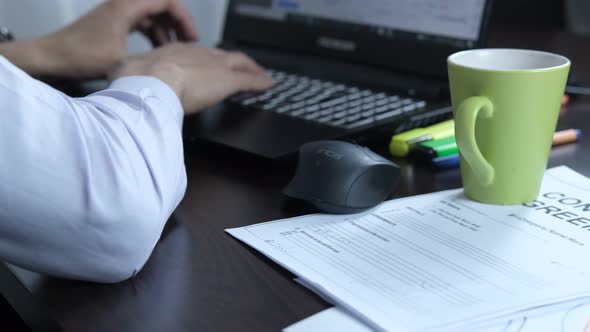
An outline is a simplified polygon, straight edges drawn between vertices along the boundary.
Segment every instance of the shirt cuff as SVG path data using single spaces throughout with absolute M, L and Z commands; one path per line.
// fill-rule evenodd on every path
M 182 127 L 184 115 L 183 109 L 179 98 L 173 90 L 165 83 L 159 79 L 149 76 L 129 76 L 125 77 L 119 78 L 112 82 L 108 89 L 122 90 L 139 96 L 143 99 L 150 98 L 150 97 L 158 99 L 174 111 L 179 124 Z

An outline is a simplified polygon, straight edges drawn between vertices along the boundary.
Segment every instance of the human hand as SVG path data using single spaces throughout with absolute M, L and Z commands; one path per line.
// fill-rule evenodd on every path
M 145 75 L 157 77 L 169 85 L 179 97 L 186 113 L 190 114 L 204 109 L 215 104 L 229 96 L 242 91 L 259 91 L 272 87 L 273 81 L 261 67 L 244 54 L 179 43 L 173 43 L 144 55 L 128 57 L 110 76 L 111 80 L 124 76 Z
M 160 46 L 172 41 L 196 41 L 197 35 L 192 17 L 179 0 L 108 0 L 81 18 L 65 28 L 38 40 L 40 52 L 43 56 L 43 63 L 38 63 L 37 74 L 62 78 L 83 79 L 104 77 L 128 55 L 127 44 L 127 36 L 129 32 L 137 30 L 149 38 L 154 46 Z

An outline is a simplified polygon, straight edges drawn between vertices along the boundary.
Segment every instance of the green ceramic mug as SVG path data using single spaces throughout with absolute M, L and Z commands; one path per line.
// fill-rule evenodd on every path
M 534 200 L 539 193 L 551 146 L 571 61 L 562 56 L 541 51 L 510 49 L 477 49 L 455 53 L 448 58 L 448 69 L 455 126 L 456 141 L 460 152 L 461 173 L 466 196 L 477 201 L 493 204 L 519 204 Z

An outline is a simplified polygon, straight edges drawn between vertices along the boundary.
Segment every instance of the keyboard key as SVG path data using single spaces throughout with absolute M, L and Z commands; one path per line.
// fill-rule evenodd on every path
M 276 96 L 272 95 L 262 96 L 263 95 L 259 96 L 258 101 L 259 102 L 263 104 L 265 104 L 273 102 L 274 99 L 276 99 Z
M 260 108 L 263 110 L 272 110 L 276 108 L 276 104 L 272 103 L 271 103 L 264 105 Z
M 267 103 L 272 103 L 278 105 L 284 103 L 286 100 L 286 98 L 278 97 L 276 97 L 274 98 Z
M 319 105 L 311 105 L 313 106 L 308 106 L 304 109 L 306 109 L 306 112 L 315 112 L 320 110 L 320 109 Z
M 277 97 L 281 98 L 288 99 L 292 96 L 298 93 L 294 91 L 286 91 L 288 92 L 280 93 Z
M 426 102 L 424 101 L 419 101 L 415 104 L 416 106 L 416 108 L 422 108 L 426 107 Z
M 346 117 L 348 115 L 346 111 L 342 111 L 340 112 L 334 113 L 333 116 L 335 119 L 338 119 Z
M 366 118 L 374 115 L 375 111 L 374 110 L 371 110 L 363 112 L 362 111 L 361 116 L 362 118 Z
M 386 120 L 384 119 L 394 118 L 402 114 L 402 110 L 401 109 L 397 109 L 392 111 L 375 116 L 375 120 L 377 121 Z
M 358 100 L 353 101 L 348 103 L 350 107 L 354 107 L 359 106 L 362 104 L 362 100 L 356 99 Z
M 325 109 L 321 111 L 320 110 L 320 115 L 322 116 L 326 116 L 331 114 L 334 113 L 334 109 L 332 108 L 327 108 L 329 109 Z
M 404 113 L 408 113 L 413 111 L 417 109 L 416 108 L 415 104 L 410 104 L 408 105 L 403 107 L 403 109 L 402 109 Z
M 258 103 L 258 97 L 252 97 L 242 101 L 241 103 L 243 106 L 247 106 L 255 104 L 257 101 Z
M 374 113 L 377 114 L 384 113 L 391 109 L 386 105 L 387 106 L 383 106 L 376 108 L 375 107 Z
M 310 94 L 306 92 L 305 92 L 303 93 L 302 93 L 295 95 L 290 98 L 291 101 L 297 102 L 305 100 L 309 97 L 310 97 Z
M 363 105 L 362 104 L 362 109 L 365 110 L 370 110 L 374 108 L 375 108 L 375 103 L 367 103 Z
M 353 107 L 348 109 L 347 112 L 350 115 L 362 112 L 363 111 L 361 107 L 357 106 L 358 107 Z
M 399 100 L 398 102 L 394 102 L 389 104 L 388 106 L 391 110 L 392 109 L 398 108 L 402 106 L 402 104 Z
M 320 106 L 320 107 L 325 108 L 330 107 L 346 102 L 346 98 L 345 97 L 342 97 L 334 99 L 321 103 Z
M 344 104 L 340 104 L 334 107 L 334 109 L 336 112 L 343 111 L 349 108 L 349 105 L 346 103 L 342 103 Z
M 306 103 L 302 101 L 300 102 L 299 102 L 291 104 L 291 109 L 293 110 L 306 106 L 305 104 Z
M 355 115 L 351 115 L 347 117 L 347 122 L 350 123 L 355 122 L 361 119 L 361 115 L 359 114 L 353 114 Z
M 350 101 L 355 100 L 361 98 L 361 94 L 359 93 L 353 93 L 355 94 L 350 94 L 346 96 L 347 100 Z
M 342 118 L 340 119 L 334 120 L 329 123 L 330 125 L 337 126 L 341 126 L 345 124 L 346 124 L 346 118 Z
M 386 99 L 381 99 L 375 102 L 376 107 L 377 106 L 382 106 L 388 104 L 388 100 Z
M 301 109 L 299 109 L 292 112 L 288 113 L 288 115 L 296 117 L 298 117 L 304 114 L 305 113 L 303 108 Z
M 400 100 L 400 97 L 396 95 L 397 96 L 391 96 L 386 99 L 391 103 L 392 103 L 396 102 Z
M 286 105 L 281 107 L 280 107 L 275 111 L 278 113 L 284 113 L 290 111 L 292 109 L 291 106 L 292 105 Z
M 321 112 L 313 112 L 311 113 L 307 113 L 304 117 L 304 119 L 311 120 L 315 119 L 321 116 L 320 113 Z
M 372 118 L 369 118 L 347 124 L 345 128 L 352 129 L 365 126 L 370 124 L 374 122 L 374 119 Z

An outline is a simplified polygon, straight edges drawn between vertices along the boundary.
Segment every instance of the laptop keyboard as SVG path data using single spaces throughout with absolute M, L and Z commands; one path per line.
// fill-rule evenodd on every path
M 427 103 L 423 100 L 409 98 L 398 95 L 364 89 L 358 87 L 321 80 L 274 70 L 267 70 L 276 83 L 271 89 L 261 93 L 243 93 L 230 98 L 230 102 L 246 107 L 261 109 L 324 124 L 326 125 L 351 129 L 371 126 L 386 120 L 392 120 L 418 113 L 426 107 Z

